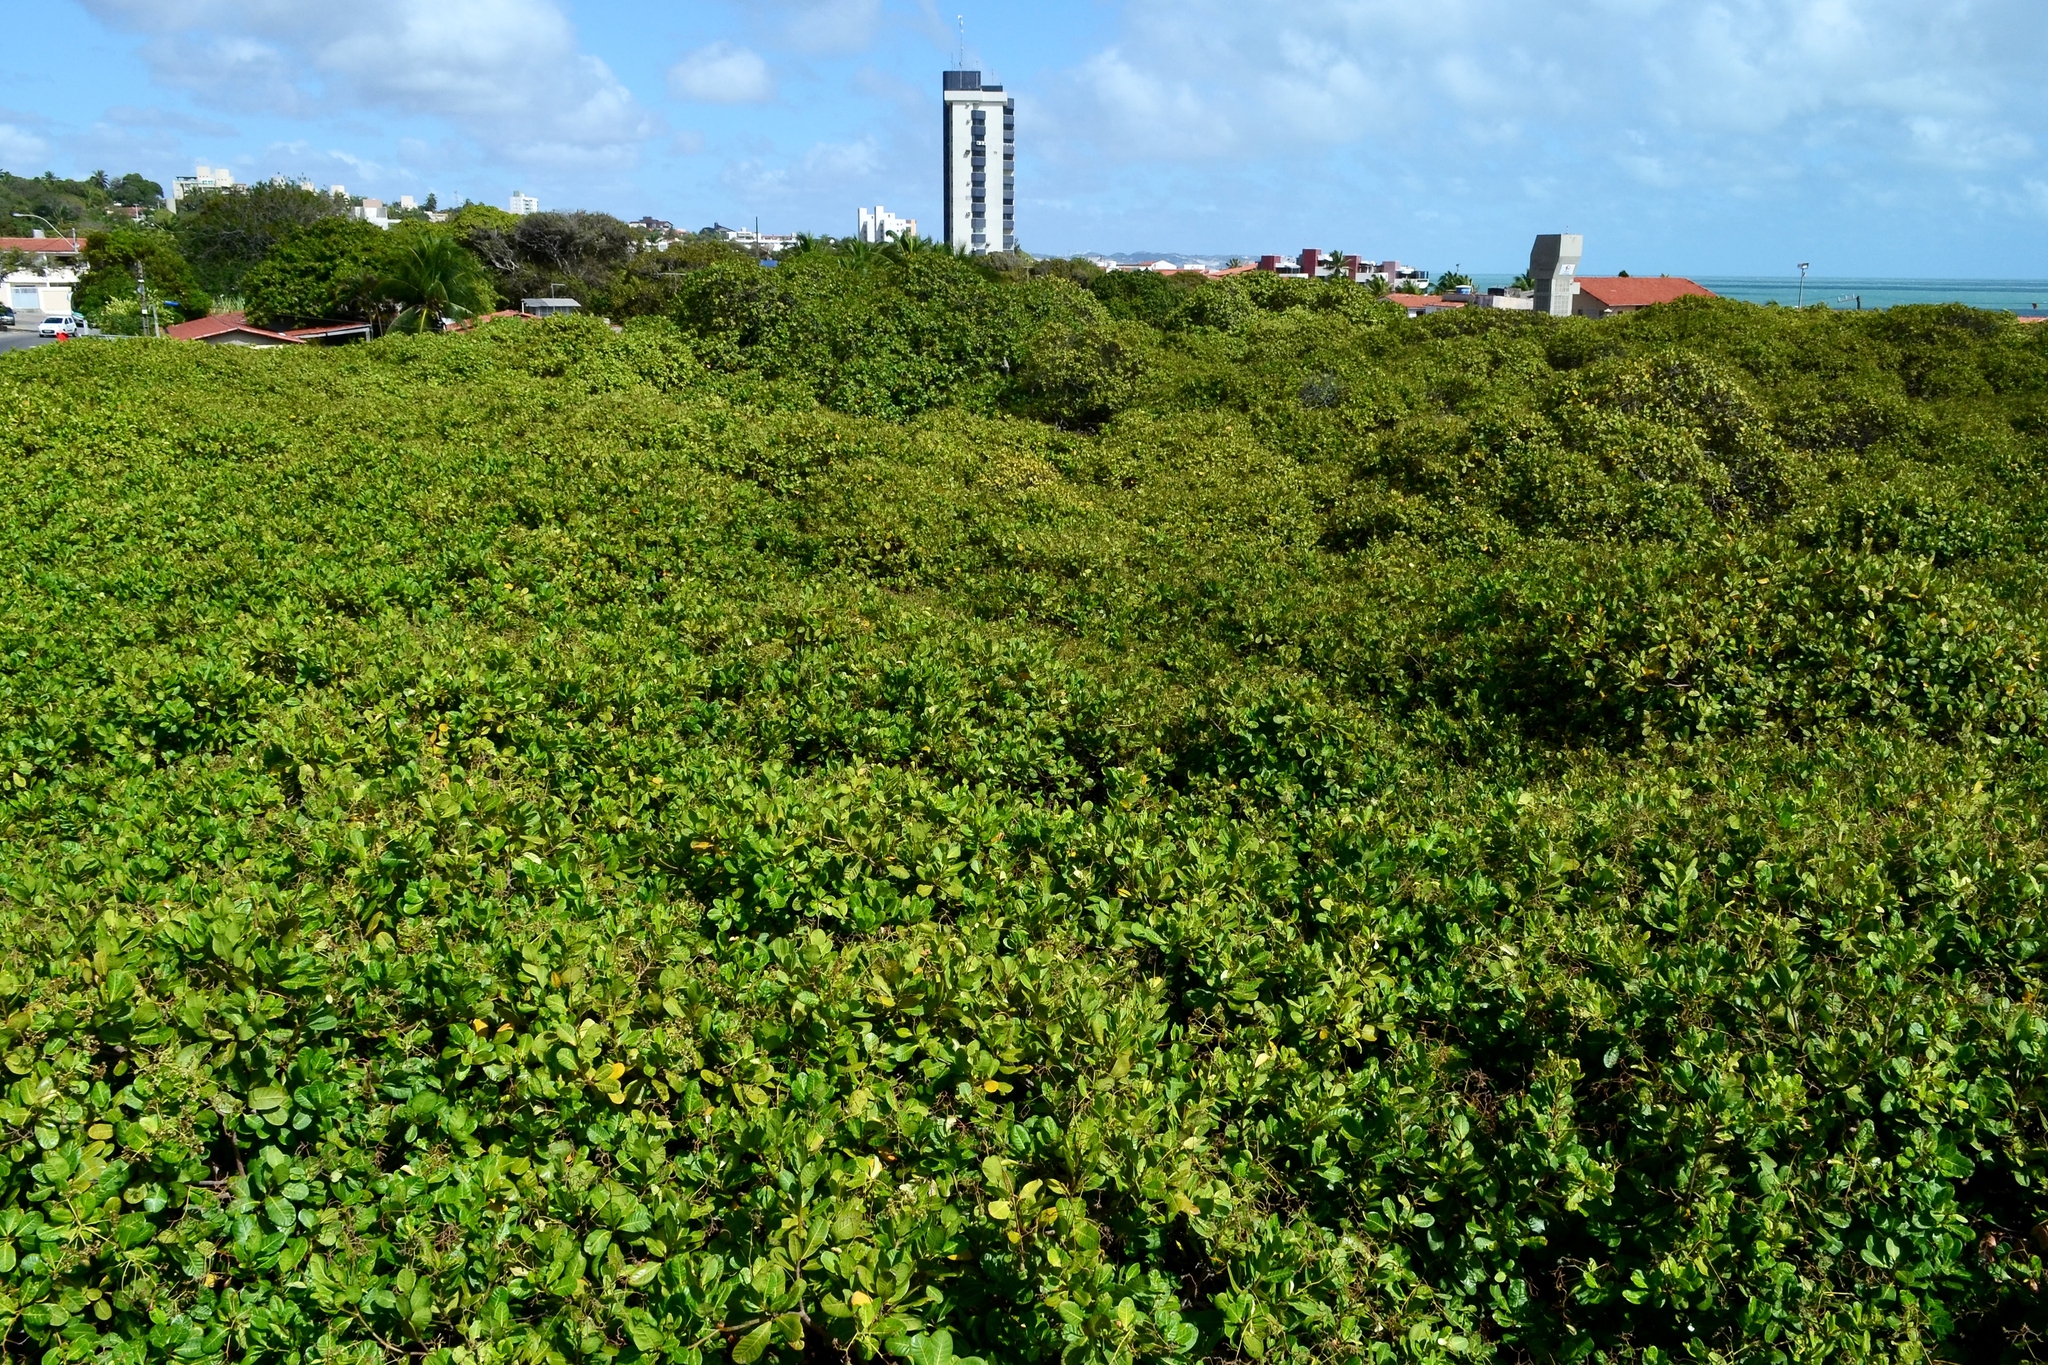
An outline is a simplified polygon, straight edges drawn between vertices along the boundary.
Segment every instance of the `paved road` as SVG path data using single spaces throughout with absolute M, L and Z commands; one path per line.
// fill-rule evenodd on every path
M 54 342 L 54 338 L 40 338 L 32 328 L 24 328 L 18 325 L 12 329 L 0 330 L 0 353 Z

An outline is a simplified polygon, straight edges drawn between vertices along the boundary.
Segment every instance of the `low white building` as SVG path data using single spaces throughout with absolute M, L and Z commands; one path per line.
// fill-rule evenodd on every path
M 521 191 L 515 190 L 510 197 L 508 208 L 512 214 L 523 216 L 540 212 L 540 205 L 537 198 L 525 194 Z
M 880 244 L 906 236 L 918 236 L 917 219 L 900 217 L 886 210 L 884 206 L 878 204 L 871 210 L 863 206 L 858 209 L 858 239 L 864 242 Z
M 580 313 L 582 306 L 578 300 L 565 297 L 522 298 L 520 312 L 535 317 L 552 317 Z
M 39 230 L 30 238 L 0 238 L 0 257 L 7 265 L 1 300 L 19 315 L 69 313 L 72 307 L 72 292 L 82 273 L 81 258 L 84 242 L 79 238 L 50 238 Z
M 798 235 L 761 233 L 754 230 L 714 228 L 714 232 L 725 240 L 746 249 L 765 251 L 773 254 L 787 251 L 796 245 Z
M 200 163 L 196 168 L 196 174 L 191 176 L 178 176 L 174 178 L 171 195 L 171 208 L 175 212 L 183 197 L 190 193 L 201 190 L 234 187 L 235 182 L 231 173 L 227 168 L 213 168 Z

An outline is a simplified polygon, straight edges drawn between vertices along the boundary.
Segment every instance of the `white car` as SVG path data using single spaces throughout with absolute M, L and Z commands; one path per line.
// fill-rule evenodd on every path
M 70 337 L 90 334 L 90 325 L 85 317 L 74 314 L 56 314 L 44 318 L 37 329 L 40 337 Z

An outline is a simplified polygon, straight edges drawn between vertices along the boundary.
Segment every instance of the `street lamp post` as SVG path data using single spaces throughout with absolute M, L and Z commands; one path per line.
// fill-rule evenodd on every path
M 1799 295 L 1797 307 L 1803 308 L 1803 291 L 1810 262 L 1802 262 L 1797 264 L 1800 271 L 1800 280 Z

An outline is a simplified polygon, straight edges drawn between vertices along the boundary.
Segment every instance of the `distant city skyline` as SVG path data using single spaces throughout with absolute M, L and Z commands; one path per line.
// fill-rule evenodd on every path
M 2033 0 L 1709 0 L 1555 0 L 1554 4 L 1353 0 L 1306 12 L 1261 0 L 1062 0 L 940 9 L 926 0 L 801 0 L 784 7 L 706 0 L 668 6 L 579 0 L 373 0 L 347 7 L 278 6 L 259 0 L 65 0 L 38 13 L 37 42 L 90 79 L 22 81 L 0 99 L 0 166 L 19 174 L 141 171 L 165 184 L 203 162 L 245 181 L 284 173 L 396 201 L 401 194 L 504 205 L 515 188 L 557 207 L 847 235 L 858 205 L 884 203 L 930 224 L 943 222 L 938 72 L 955 64 L 964 12 L 967 64 L 1005 85 L 1029 134 L 1018 156 L 1020 246 L 1041 255 L 1142 250 L 1226 256 L 1329 247 L 1467 272 L 1516 268 L 1535 232 L 1583 232 L 1589 271 L 1781 275 L 1803 260 L 1829 276 L 2048 276 L 2048 108 L 2029 65 L 2048 42 L 2048 8 Z

